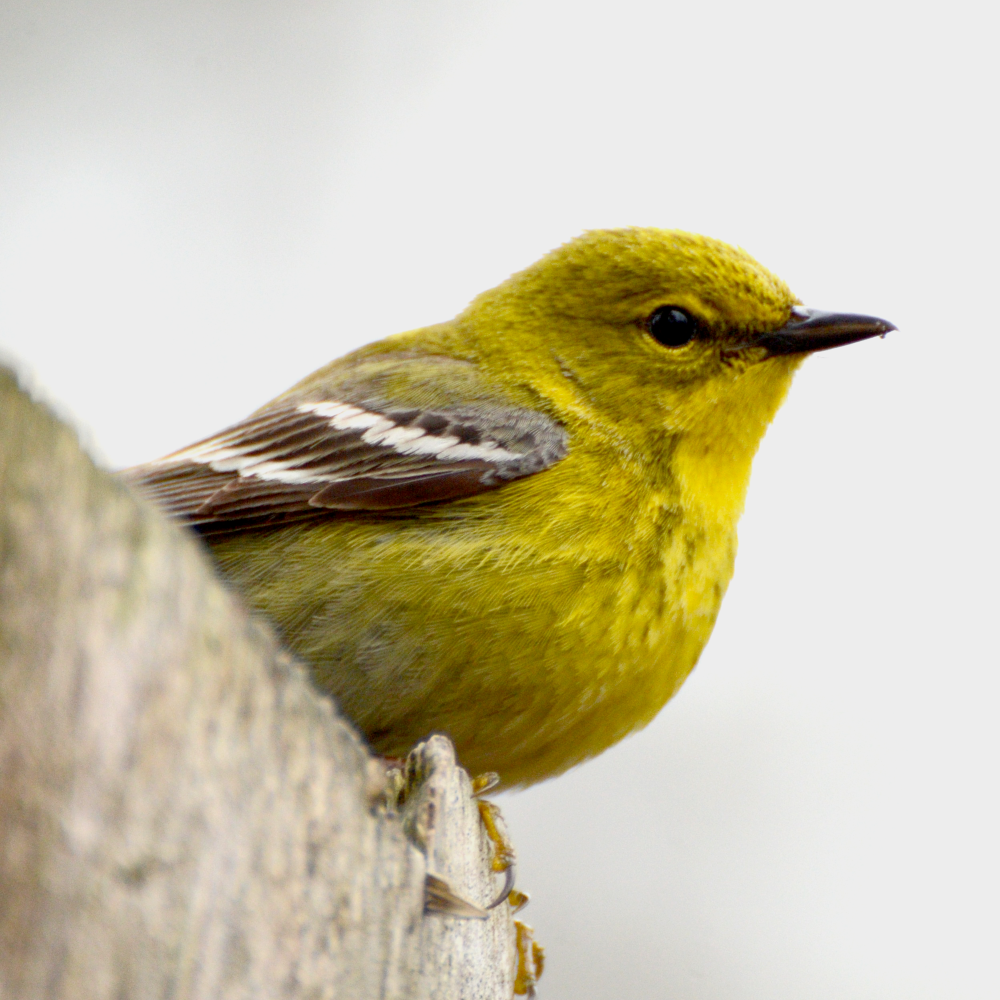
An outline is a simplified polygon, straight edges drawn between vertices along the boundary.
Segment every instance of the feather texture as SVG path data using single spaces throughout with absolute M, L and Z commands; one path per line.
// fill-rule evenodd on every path
M 204 532 L 232 530 L 348 510 L 387 510 L 477 494 L 550 467 L 567 454 L 566 435 L 560 425 L 541 414 L 523 408 L 481 405 L 462 409 L 381 408 L 334 399 L 280 402 L 213 436 L 162 459 L 127 471 L 125 476 L 147 497 Z

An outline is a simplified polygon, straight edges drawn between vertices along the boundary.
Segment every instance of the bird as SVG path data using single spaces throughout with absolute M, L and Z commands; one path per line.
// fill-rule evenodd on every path
M 496 772 L 504 788 L 528 786 L 582 763 L 649 723 L 688 677 L 708 640 L 734 569 L 737 534 L 755 452 L 806 356 L 897 329 L 878 317 L 807 309 L 784 283 L 743 250 L 714 239 L 675 230 L 635 227 L 584 232 L 477 298 L 454 320 L 386 337 L 324 366 L 240 422 L 202 441 L 125 473 L 138 490 L 202 535 L 224 577 L 272 624 L 380 755 L 398 758 L 429 733 L 446 733 L 469 773 Z

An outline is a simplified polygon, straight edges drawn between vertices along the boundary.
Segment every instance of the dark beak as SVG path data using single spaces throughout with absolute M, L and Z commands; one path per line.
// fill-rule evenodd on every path
M 827 312 L 795 306 L 790 319 L 782 328 L 759 336 L 750 344 L 740 345 L 744 347 L 754 346 L 766 348 L 769 356 L 788 355 L 826 350 L 877 336 L 883 336 L 888 332 L 898 329 L 892 324 L 879 318 L 862 315 Z

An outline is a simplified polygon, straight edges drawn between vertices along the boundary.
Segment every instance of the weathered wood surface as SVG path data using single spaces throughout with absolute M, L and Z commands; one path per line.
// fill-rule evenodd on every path
M 424 743 L 410 764 L 414 780 L 401 817 L 386 804 L 384 769 L 264 626 L 252 620 L 218 580 L 196 540 L 162 518 L 81 452 L 74 434 L 23 393 L 8 370 L 0 368 L 0 997 L 7 998 L 435 998 L 511 998 L 515 932 L 509 906 L 497 907 L 486 921 L 423 914 L 423 883 L 428 864 L 466 898 L 483 905 L 495 894 L 499 880 L 489 873 L 490 846 L 483 835 L 468 780 L 443 737 Z

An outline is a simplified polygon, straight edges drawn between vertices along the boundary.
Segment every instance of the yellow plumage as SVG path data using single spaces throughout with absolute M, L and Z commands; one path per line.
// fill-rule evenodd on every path
M 200 524 L 225 575 L 273 623 L 381 754 L 401 755 L 430 731 L 448 732 L 468 770 L 498 772 L 507 787 L 539 781 L 591 757 L 650 721 L 688 675 L 707 641 L 733 570 L 737 529 L 755 451 L 806 352 L 889 330 L 873 319 L 844 336 L 845 317 L 809 321 L 786 286 L 739 249 L 705 238 L 662 230 L 628 229 L 585 234 L 476 300 L 454 321 L 388 338 L 329 364 L 258 413 L 258 422 L 283 410 L 337 421 L 354 478 L 400 475 L 434 477 L 448 454 L 487 467 L 500 447 L 520 455 L 516 433 L 489 428 L 538 416 L 524 440 L 547 442 L 538 470 L 484 486 L 376 507 L 350 499 L 267 518 L 268 493 L 244 523 L 216 513 L 223 491 L 288 481 L 297 489 L 322 462 L 318 457 L 288 472 L 286 454 L 322 456 L 318 444 L 271 446 L 266 465 L 240 466 L 215 440 L 134 472 L 141 484 Z M 464 421 L 471 445 L 450 447 L 416 427 L 412 414 L 431 412 Z M 182 511 L 177 484 L 209 475 L 233 477 L 235 487 L 213 478 Z M 346 474 L 336 470 L 326 479 L 339 491 Z M 657 339 L 658 322 L 679 328 Z M 372 425 L 366 435 L 349 424 L 352 419 Z M 790 348 L 774 331 L 800 338 Z M 329 409 L 347 399 L 354 410 Z

